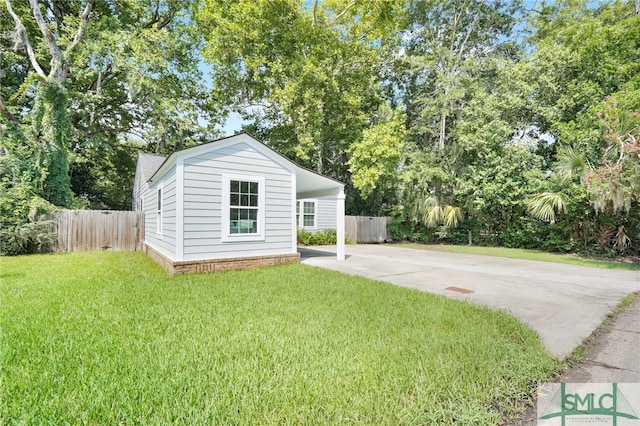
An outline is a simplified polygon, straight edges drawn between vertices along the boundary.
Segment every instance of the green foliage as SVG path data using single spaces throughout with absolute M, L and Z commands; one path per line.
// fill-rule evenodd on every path
M 629 211 L 632 204 L 640 202 L 640 116 L 637 110 L 630 112 L 623 108 L 619 108 L 612 98 L 606 98 L 605 103 L 606 112 L 600 115 L 605 128 L 604 135 L 606 146 L 603 151 L 603 156 L 600 167 L 587 173 L 584 178 L 590 198 L 597 210 L 602 211 L 608 208 L 612 208 L 614 212 L 620 210 Z M 636 106 L 640 111 L 640 97 Z
M 395 34 L 394 28 L 399 22 L 391 19 L 395 10 L 394 1 L 370 3 L 339 1 L 316 1 L 312 6 L 300 1 L 245 0 L 241 1 L 207 0 L 198 15 L 198 21 L 207 40 L 203 55 L 213 68 L 213 93 L 230 109 L 254 123 L 246 128 L 287 156 L 310 168 L 348 183 L 350 179 L 347 150 L 354 143 L 361 140 L 363 130 L 370 126 L 368 121 L 382 102 L 380 77 L 385 39 Z
M 39 28 L 29 2 L 8 0 L 27 31 L 19 33 L 12 17 L 5 13 L 0 21 L 0 33 L 15 35 L 0 39 L 0 118 L 6 127 L 2 142 L 12 146 L 9 152 L 21 160 L 22 173 L 32 175 L 30 181 L 37 194 L 57 205 L 74 206 L 80 198 L 83 204 L 96 208 L 128 209 L 137 149 L 141 148 L 163 154 L 210 139 L 220 117 L 216 103 L 205 90 L 202 73 L 197 65 L 200 60 L 200 36 L 192 24 L 192 0 L 128 1 L 116 4 L 112 2 L 90 2 L 93 7 L 82 35 L 78 32 L 82 22 L 81 15 L 88 2 L 79 0 L 59 2 L 39 2 L 43 11 L 46 3 L 47 13 L 42 13 L 43 29 Z M 35 68 L 26 51 L 27 40 L 32 47 L 42 72 Z M 43 31 L 51 36 L 53 40 L 44 40 Z
M 44 82 L 39 85 L 34 103 L 34 107 L 31 118 L 31 128 L 34 139 L 33 143 L 38 147 L 39 161 L 39 168 L 43 170 L 42 197 L 55 205 L 63 207 L 70 207 L 72 198 L 70 183 L 68 153 L 70 149 L 71 124 L 67 109 L 68 105 L 68 99 L 66 91 L 61 84 L 54 82 Z
M 565 213 L 567 212 L 566 206 L 568 199 L 567 195 L 561 192 L 556 193 L 548 192 L 545 192 L 536 194 L 527 201 L 527 206 L 531 215 L 538 219 L 546 222 L 555 223 L 556 219 L 556 214 Z
M 453 228 L 457 227 L 464 217 L 461 208 L 448 205 L 442 205 L 435 196 L 425 196 L 417 199 L 411 209 L 411 216 L 414 220 L 418 220 L 424 224 L 427 228 L 434 228 L 442 225 L 446 228 Z
M 380 192 L 395 188 L 395 183 L 402 157 L 407 132 L 404 127 L 405 115 L 397 111 L 393 112 L 383 110 L 383 115 L 390 115 L 386 117 L 381 117 L 381 121 L 363 131 L 361 140 L 353 143 L 348 150 L 350 156 L 349 163 L 353 184 L 365 198 L 376 189 Z
M 450 214 L 452 209 L 457 210 L 448 205 L 443 209 L 440 205 L 436 205 L 429 209 L 425 210 L 428 217 L 426 219 L 416 216 L 415 208 L 408 210 L 400 206 L 393 210 L 390 217 L 391 219 L 387 225 L 387 229 L 393 240 L 400 241 L 407 241 L 423 243 L 444 242 L 461 242 L 459 230 L 452 224 L 447 225 L 444 221 L 444 209 Z M 437 215 L 443 215 L 440 219 L 429 225 L 424 221 L 429 219 L 429 215 L 433 218 Z M 432 209 L 438 210 L 433 214 Z
M 52 227 L 52 222 L 44 219 L 44 215 L 53 211 L 55 207 L 43 199 L 35 195 L 27 185 L 9 186 L 4 181 L 0 186 L 0 255 L 14 255 L 39 252 L 55 241 L 55 234 Z
M 0 39 L 0 136 L 3 180 L 12 189 L 24 184 L 35 195 L 59 205 L 80 205 L 93 208 L 128 208 L 137 149 L 165 153 L 213 139 L 215 126 L 224 115 L 234 113 L 251 122 L 244 128 L 289 158 L 346 183 L 347 213 L 374 215 L 402 212 L 395 226 L 396 239 L 481 243 L 609 255 L 640 254 L 640 169 L 638 151 L 640 96 L 640 19 L 632 1 L 592 2 L 586 0 L 543 2 L 528 14 L 520 1 L 382 0 L 378 1 L 310 0 L 151 0 L 93 3 L 87 22 L 81 18 L 87 1 L 41 2 L 43 28 L 26 1 L 6 0 L 25 26 L 19 32 L 10 13 L 0 19 L 0 32 L 12 36 Z M 42 35 L 50 32 L 58 53 Z M 33 48 L 35 61 L 26 53 L 27 40 Z M 525 28 L 514 25 L 522 15 Z
M 486 81 L 494 78 L 492 62 L 511 50 L 510 43 L 507 39 L 514 23 L 514 16 L 520 7 L 520 2 L 481 1 L 457 2 L 442 0 L 420 0 L 408 2 L 405 23 L 407 31 L 402 35 L 405 52 L 400 63 L 402 67 L 398 73 L 407 109 L 408 122 L 414 141 L 420 145 L 441 150 L 456 142 L 454 134 L 458 119 L 464 114 L 466 106 L 477 98 L 481 101 L 485 99 L 481 93 Z
M 326 229 L 322 231 L 315 232 L 311 232 L 304 229 L 298 228 L 297 233 L 297 243 L 300 245 L 335 245 L 337 242 L 337 237 L 336 230 L 332 229 Z

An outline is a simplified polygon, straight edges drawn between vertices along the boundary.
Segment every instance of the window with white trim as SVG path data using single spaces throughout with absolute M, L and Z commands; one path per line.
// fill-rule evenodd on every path
M 298 200 L 296 207 L 296 222 L 300 228 L 316 228 L 317 206 L 317 200 Z
M 229 192 L 230 198 L 229 206 L 230 210 L 230 234 L 257 234 L 258 230 L 259 190 L 259 183 L 254 181 L 234 180 L 230 180 L 230 188 Z
M 264 200 L 265 182 L 264 178 L 235 175 L 223 175 L 223 241 L 251 240 L 264 239 L 264 212 L 265 204 Z
M 157 234 L 161 235 L 162 233 L 162 188 L 158 188 L 157 193 L 157 228 L 156 227 Z

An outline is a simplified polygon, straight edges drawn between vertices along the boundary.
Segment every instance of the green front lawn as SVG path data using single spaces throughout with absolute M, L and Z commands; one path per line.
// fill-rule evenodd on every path
M 141 253 L 110 253 L 106 252 L 0 258 L 0 424 L 158 424 L 462 424 L 473 425 L 496 424 L 505 413 L 513 415 L 533 391 L 537 382 L 548 380 L 559 365 L 541 345 L 536 334 L 509 315 L 449 299 L 298 264 L 235 272 L 170 277 Z

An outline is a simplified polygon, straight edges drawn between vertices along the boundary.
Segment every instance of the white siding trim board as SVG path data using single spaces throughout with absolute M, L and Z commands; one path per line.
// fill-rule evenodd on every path
M 297 197 L 297 178 L 295 170 L 291 173 L 291 204 L 290 219 L 292 227 L 291 249 L 293 253 L 297 252 L 297 224 L 295 220 L 296 215 Z
M 175 230 L 176 252 L 176 261 L 182 261 L 184 256 L 184 159 L 178 156 L 176 166 L 176 178 L 175 182 L 176 190 L 176 202 L 175 209 L 176 215 L 175 220 L 176 232 Z

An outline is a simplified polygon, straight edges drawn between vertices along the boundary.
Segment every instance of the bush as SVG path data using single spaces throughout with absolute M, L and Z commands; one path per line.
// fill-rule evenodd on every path
M 337 243 L 337 235 L 336 230 L 332 229 L 328 229 L 320 231 L 313 233 L 303 229 L 298 229 L 297 234 L 297 243 L 300 245 L 332 245 Z
M 46 248 L 55 241 L 55 234 L 52 228 L 52 221 L 43 220 L 45 214 L 54 211 L 55 207 L 43 199 L 33 194 L 29 187 L 25 185 L 10 187 L 2 187 L 0 193 L 0 255 L 14 255 L 39 252 Z

